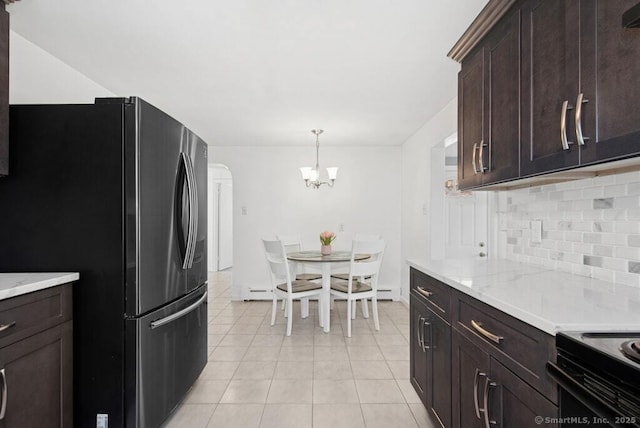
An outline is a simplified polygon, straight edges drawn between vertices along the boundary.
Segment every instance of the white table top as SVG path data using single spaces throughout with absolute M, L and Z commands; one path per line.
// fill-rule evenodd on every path
M 78 280 L 80 275 L 76 272 L 69 273 L 0 273 L 0 300 L 1 300 L 44 289 Z
M 552 335 L 560 331 L 640 331 L 640 288 L 617 284 L 526 264 L 504 260 L 407 260 L 409 265 L 441 281 L 462 292 Z

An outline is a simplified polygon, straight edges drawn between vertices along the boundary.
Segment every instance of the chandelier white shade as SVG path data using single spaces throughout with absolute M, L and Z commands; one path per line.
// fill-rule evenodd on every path
M 323 184 L 327 185 L 332 188 L 337 177 L 338 167 L 328 167 L 326 168 L 329 181 L 320 181 L 319 154 L 319 135 L 325 132 L 321 129 L 314 129 L 310 131 L 316 136 L 316 162 L 315 167 L 301 167 L 300 170 L 304 181 L 307 187 L 311 187 L 317 189 Z

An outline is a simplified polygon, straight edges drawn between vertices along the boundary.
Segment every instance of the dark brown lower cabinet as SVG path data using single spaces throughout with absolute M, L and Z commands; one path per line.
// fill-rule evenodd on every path
M 433 421 L 446 428 L 451 427 L 451 326 L 418 298 L 411 295 L 411 324 L 410 328 L 411 336 L 410 373 L 412 384 L 428 411 Z
M 60 286 L 0 301 L 0 428 L 59 427 L 73 427 L 73 332 L 71 316 L 71 284 Z
M 558 427 L 553 421 L 558 417 L 557 407 L 538 392 L 495 359 L 485 350 L 473 343 L 458 331 L 453 330 L 453 405 L 454 411 L 453 426 L 458 428 L 493 427 L 538 427 L 543 421 L 545 427 Z
M 0 349 L 0 386 L 4 389 L 2 401 L 7 403 L 4 416 L 0 421 L 0 427 L 72 427 L 72 323 L 68 322 Z

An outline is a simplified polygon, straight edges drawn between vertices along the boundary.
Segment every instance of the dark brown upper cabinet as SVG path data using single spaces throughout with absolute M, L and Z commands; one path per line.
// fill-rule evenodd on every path
M 9 152 L 9 62 L 9 15 L 5 8 L 4 3 L 0 3 L 0 177 L 8 175 L 9 171 L 9 162 L 8 158 Z
M 599 171 L 619 167 L 605 162 L 640 156 L 640 60 L 640 29 L 622 27 L 622 16 L 638 0 L 491 0 L 448 55 L 462 63 L 459 79 L 459 186 L 464 189 L 509 182 L 518 179 L 598 164 Z M 631 163 L 640 166 L 640 158 Z
M 506 19 L 489 33 L 485 40 L 467 57 L 463 60 L 459 78 L 459 150 L 458 154 L 459 186 L 464 189 L 500 182 L 518 177 L 519 171 L 519 150 L 520 116 L 519 111 L 520 89 L 520 26 L 519 11 L 515 11 Z

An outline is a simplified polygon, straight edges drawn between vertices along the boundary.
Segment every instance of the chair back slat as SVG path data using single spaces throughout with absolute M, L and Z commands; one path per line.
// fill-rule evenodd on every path
M 279 240 L 263 240 L 263 243 L 265 252 L 265 256 L 267 260 L 271 274 L 272 284 L 274 288 L 279 284 L 286 283 L 288 291 L 291 292 L 292 287 L 290 270 L 283 243 Z
M 301 251 L 301 240 L 300 235 L 277 235 L 276 238 L 281 241 L 284 247 L 287 254 L 293 252 L 297 252 Z
M 362 240 L 354 240 L 352 246 L 352 255 L 350 265 L 350 277 L 369 276 L 377 276 L 381 265 L 386 244 L 384 240 L 379 239 L 377 240 L 370 240 L 366 241 Z M 358 261 L 355 260 L 355 254 L 368 254 L 371 256 L 367 259 Z

